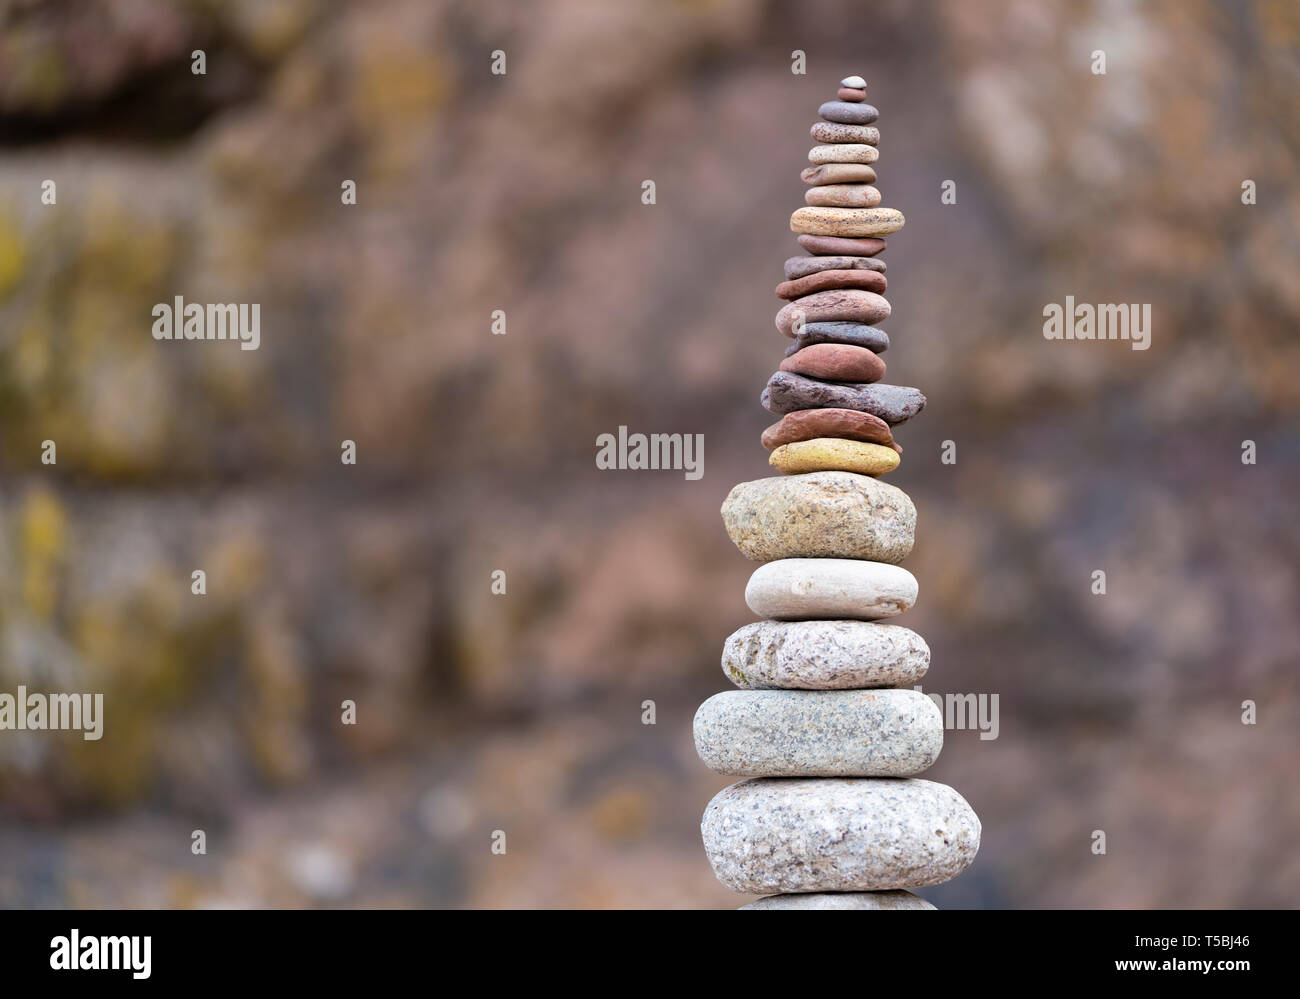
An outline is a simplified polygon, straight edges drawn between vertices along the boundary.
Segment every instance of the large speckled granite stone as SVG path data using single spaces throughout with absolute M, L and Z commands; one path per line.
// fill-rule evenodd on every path
M 916 778 L 756 778 L 731 785 L 713 798 L 704 812 L 701 829 L 707 856 L 719 881 L 733 890 L 742 893 L 868 891 L 922 887 L 950 880 L 969 866 L 978 851 L 981 828 L 978 817 L 958 792 L 944 785 Z
M 759 479 L 735 485 L 720 508 L 728 534 L 743 554 L 753 562 L 795 558 L 863 559 L 891 563 L 901 562 L 912 550 L 917 509 L 904 491 L 872 477 L 849 472 L 826 471 Z
M 902 626 L 852 620 L 795 621 L 785 622 L 767 620 L 746 624 L 727 638 L 721 658 L 722 672 L 741 689 L 797 689 L 814 690 L 853 689 L 910 686 L 922 680 L 930 661 L 930 648 L 919 634 Z
M 753 777 L 911 777 L 923 772 L 935 762 L 943 746 L 943 714 L 930 698 L 916 690 L 899 689 L 823 691 L 789 690 L 725 691 L 707 699 L 695 713 L 693 731 L 698 756 L 711 770 L 722 774 Z
M 936 910 L 935 906 L 910 891 L 812 893 L 770 895 L 738 908 L 745 910 Z

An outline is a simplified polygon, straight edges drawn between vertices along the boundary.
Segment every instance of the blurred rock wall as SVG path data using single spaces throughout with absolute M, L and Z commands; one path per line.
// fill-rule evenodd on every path
M 899 434 L 907 459 L 892 479 L 918 502 L 916 620 L 936 653 L 926 689 L 1000 692 L 1003 715 L 997 742 L 953 732 L 934 776 L 961 789 L 985 820 L 985 851 L 969 876 L 933 895 L 943 905 L 1291 905 L 1300 880 L 1289 846 L 1300 826 L 1290 769 L 1297 760 L 1297 459 L 1300 185 L 1296 184 L 1300 11 L 1293 2 L 710 2 L 104 2 L 0 3 L 0 683 L 106 693 L 104 741 L 0 734 L 0 804 L 20 856 L 36 836 L 157 808 L 183 818 L 233 815 L 255 797 L 395 766 L 412 781 L 424 757 L 515 761 L 459 778 L 468 801 L 533 752 L 576 774 L 620 744 L 627 761 L 531 801 L 533 822 L 616 848 L 631 826 L 652 838 L 605 860 L 620 876 L 578 891 L 579 874 L 528 893 L 547 870 L 569 871 L 544 835 L 511 876 L 454 861 L 414 900 L 376 887 L 367 899 L 435 904 L 672 904 L 685 898 L 640 895 L 637 872 L 709 878 L 690 833 L 709 794 L 688 752 L 691 706 L 724 682 L 716 663 L 724 636 L 745 621 L 746 563 L 728 543 L 716 510 L 733 482 L 767 474 L 758 393 L 783 349 L 772 318 L 815 107 L 846 72 L 863 72 L 881 116 L 880 190 L 909 223 L 889 244 L 890 380 L 921 387 L 930 406 Z M 152 340 L 150 308 L 179 294 L 188 301 L 261 303 L 261 347 Z M 595 470 L 594 438 L 617 429 L 705 434 L 705 477 Z M 1045 342 L 1041 309 L 1070 295 L 1080 302 L 1151 304 L 1153 345 Z M 650 742 L 625 742 L 643 697 L 668 705 Z M 45 900 L 14 874 L 0 899 Z M 1088 854 L 1092 829 L 1111 830 L 1112 857 Z M 341 699 L 356 699 L 363 723 L 339 725 Z M 1245 698 L 1259 703 L 1259 726 L 1240 725 Z M 489 334 L 492 310 L 507 311 L 507 336 Z M 794 48 L 808 53 L 808 76 L 789 73 Z M 192 569 L 207 571 L 208 595 L 190 594 Z M 57 206 L 39 202 L 43 179 L 57 180 Z M 492 570 L 507 571 L 508 596 L 490 593 Z M 1241 465 L 1242 440 L 1257 441 L 1259 464 Z M 357 442 L 357 466 L 339 463 L 341 441 Z M 1107 571 L 1108 595 L 1090 594 L 1093 570 Z M 957 442 L 957 465 L 938 463 L 943 440 Z M 58 465 L 41 465 L 42 441 L 56 441 Z M 195 48 L 206 50 L 207 76 L 189 72 Z M 358 204 L 340 204 L 342 181 L 356 181 Z M 507 74 L 490 73 L 492 50 L 507 52 Z M 956 181 L 957 204 L 939 203 L 942 181 Z M 656 180 L 657 204 L 641 204 L 642 180 Z

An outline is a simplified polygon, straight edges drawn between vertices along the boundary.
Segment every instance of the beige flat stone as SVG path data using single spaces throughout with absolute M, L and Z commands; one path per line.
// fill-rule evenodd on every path
M 818 166 L 810 166 L 801 172 L 801 180 L 807 185 L 827 185 L 847 183 L 873 183 L 878 179 L 875 169 L 869 165 L 858 163 L 829 163 Z
M 901 457 L 893 449 L 881 445 L 838 438 L 817 438 L 807 441 L 794 442 L 777 447 L 770 453 L 769 464 L 787 475 L 821 471 L 845 471 L 874 477 L 888 473 L 898 466 Z
M 795 210 L 790 219 L 791 231 L 804 234 L 844 237 L 885 236 L 900 231 L 905 221 L 901 212 L 890 208 L 856 208 L 806 207 Z
M 805 194 L 805 203 L 811 206 L 834 207 L 874 207 L 880 205 L 881 193 L 877 188 L 864 183 L 846 183 L 844 184 L 828 184 L 810 187 Z
M 874 145 L 851 143 L 817 145 L 809 151 L 809 162 L 815 165 L 839 163 L 868 164 L 874 163 L 880 154 Z

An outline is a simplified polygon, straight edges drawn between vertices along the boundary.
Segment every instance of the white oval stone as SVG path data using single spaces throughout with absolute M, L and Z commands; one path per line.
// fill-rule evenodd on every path
M 930 660 L 930 648 L 919 634 L 902 626 L 854 620 L 826 620 L 784 621 L 767 620 L 746 624 L 726 639 L 721 662 L 724 674 L 741 689 L 796 689 L 819 690 L 876 688 L 914 685 L 926 674 Z
M 692 724 L 697 752 L 704 764 L 719 774 L 755 777 L 907 777 L 919 774 L 932 765 L 942 750 L 944 726 L 942 713 L 928 695 L 909 689 L 817 691 L 776 690 L 728 691 L 712 696 L 699 707 Z
M 796 620 L 842 618 L 868 620 L 890 617 L 904 612 L 915 604 L 919 585 L 913 575 L 901 567 L 880 562 L 851 559 L 817 558 L 795 558 L 769 562 L 759 567 L 751 576 L 746 588 L 745 600 L 755 615 L 780 620 Z
M 840 81 L 842 87 L 854 89 L 866 89 L 867 83 L 864 78 L 859 75 L 853 75 L 845 78 Z
M 811 893 L 771 895 L 740 907 L 740 910 L 918 910 L 936 910 L 935 906 L 924 899 L 908 891 Z
M 981 829 L 979 819 L 961 795 L 946 785 L 915 778 L 758 778 L 734 784 L 720 792 L 708 805 L 700 825 L 706 852 L 717 878 L 730 889 L 743 893 L 870 891 L 923 887 L 950 880 L 968 867 L 978 851 Z

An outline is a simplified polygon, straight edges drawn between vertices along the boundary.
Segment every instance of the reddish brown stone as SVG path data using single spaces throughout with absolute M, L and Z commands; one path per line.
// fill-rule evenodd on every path
M 876 237 L 863 237 L 857 238 L 824 236 L 808 234 L 802 234 L 797 237 L 797 242 L 810 253 L 816 255 L 831 255 L 874 256 L 886 249 L 886 240 Z
M 795 299 L 815 292 L 839 288 L 859 288 L 883 294 L 887 287 L 887 280 L 884 274 L 873 270 L 845 269 L 819 271 L 794 280 L 785 281 L 776 287 L 776 296 L 785 299 Z
M 855 288 L 840 288 L 810 294 L 789 302 L 780 309 L 774 321 L 776 326 L 784 335 L 794 338 L 798 327 L 811 323 L 845 321 L 870 325 L 881 322 L 889 317 L 891 310 L 889 302 L 877 293 Z M 794 408 L 816 408 L 800 406 Z
M 865 89 L 858 89 L 842 87 L 837 91 L 837 99 L 841 101 L 856 103 L 865 102 L 867 96 Z
M 824 343 L 809 346 L 785 358 L 780 365 L 781 370 L 829 381 L 867 383 L 876 382 L 885 375 L 886 363 L 875 353 L 863 347 L 837 343 Z
M 889 425 L 872 414 L 842 409 L 827 408 L 792 411 L 763 432 L 761 440 L 764 447 L 770 451 L 784 444 L 826 437 L 835 437 L 890 446 L 901 454 L 901 448 L 894 441 Z

